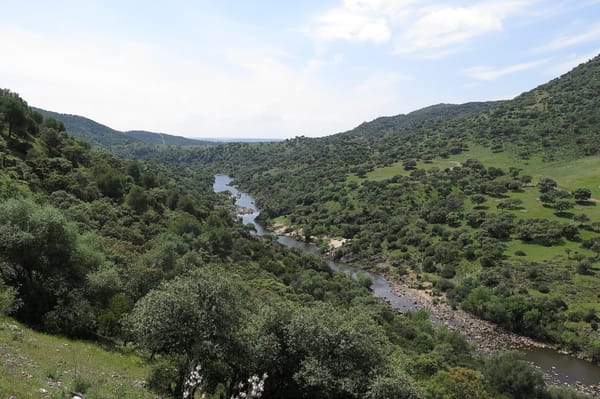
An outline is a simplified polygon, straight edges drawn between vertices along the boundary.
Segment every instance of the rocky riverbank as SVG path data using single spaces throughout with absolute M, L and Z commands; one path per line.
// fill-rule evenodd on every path
M 517 349 L 527 347 L 549 347 L 545 344 L 505 330 L 488 321 L 479 319 L 459 309 L 454 309 L 439 297 L 434 300 L 429 291 L 413 288 L 413 284 L 406 278 L 395 278 L 391 276 L 386 276 L 394 292 L 400 296 L 406 296 L 415 301 L 417 306 L 427 310 L 431 316 L 433 323 L 439 325 L 444 325 L 462 334 L 475 345 L 476 350 L 482 354 L 489 354 L 495 351 L 505 349 Z
M 428 310 L 434 325 L 444 325 L 451 329 L 460 333 L 469 341 L 473 343 L 477 352 L 483 355 L 488 355 L 496 351 L 502 350 L 534 348 L 547 348 L 549 345 L 505 330 L 490 322 L 479 319 L 459 309 L 455 309 L 439 298 L 434 298 L 429 291 L 414 288 L 414 283 L 406 277 L 401 278 L 387 275 L 386 278 L 395 294 L 412 300 L 417 307 Z M 574 384 L 560 383 L 558 375 L 555 371 L 548 373 L 543 373 L 547 383 L 557 386 L 567 386 L 583 393 L 600 399 L 600 384 L 594 385 L 587 385 L 580 382 Z
M 438 325 L 445 325 L 460 333 L 472 342 L 479 353 L 486 354 L 499 350 L 508 349 L 525 349 L 534 347 L 543 348 L 547 345 L 503 330 L 491 323 L 475 318 L 464 312 L 453 308 L 431 295 L 431 291 L 416 288 L 414 281 L 406 277 L 400 278 L 396 275 L 386 275 L 385 288 L 389 292 L 407 299 L 407 303 L 413 303 L 418 307 L 428 310 L 434 323 Z M 558 370 L 552 369 L 544 375 L 549 384 L 560 386 L 569 386 L 583 393 L 600 398 L 600 386 L 590 386 L 579 383 L 567 384 Z M 304 243 L 304 232 L 295 230 L 290 226 L 280 222 L 274 222 L 268 228 L 276 234 L 293 238 Z M 329 249 L 345 244 L 341 239 L 334 243 L 328 238 L 318 237 L 317 243 L 329 243 Z M 349 265 L 357 264 L 356 259 L 346 258 L 342 260 Z M 328 251 L 325 256 L 333 256 L 333 251 Z M 375 270 L 376 274 L 385 275 L 381 270 Z

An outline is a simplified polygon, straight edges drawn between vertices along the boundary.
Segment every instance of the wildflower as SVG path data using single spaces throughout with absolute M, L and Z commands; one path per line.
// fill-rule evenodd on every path
M 244 384 L 240 382 L 238 385 L 238 388 L 240 392 L 236 395 L 232 395 L 230 399 L 254 399 L 261 398 L 264 391 L 264 382 L 269 375 L 265 372 L 262 376 L 262 378 L 257 375 L 253 375 L 247 379 L 249 392 L 242 391 Z
M 190 373 L 186 379 L 184 383 L 184 387 L 182 397 L 185 399 L 192 398 L 194 393 L 198 386 L 202 384 L 203 377 L 200 372 L 201 372 L 201 365 L 196 365 L 194 369 Z

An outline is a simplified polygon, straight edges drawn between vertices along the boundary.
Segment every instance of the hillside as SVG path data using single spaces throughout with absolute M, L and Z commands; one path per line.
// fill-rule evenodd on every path
M 64 398 L 71 392 L 78 392 L 90 398 L 119 397 L 154 398 L 155 394 L 144 388 L 151 367 L 145 359 L 127 351 L 107 350 L 93 343 L 71 340 L 36 332 L 10 319 L 0 318 L 0 397 L 31 398 Z
M 210 145 L 215 144 L 212 142 L 199 140 L 165 134 L 138 130 L 121 132 L 87 118 L 81 116 L 66 114 L 62 114 L 33 107 L 33 109 L 41 114 L 45 117 L 50 117 L 63 122 L 68 132 L 75 137 L 86 141 L 99 148 L 111 150 L 116 147 L 139 144 L 160 145 L 189 146 L 197 146 Z
M 86 398 L 145 396 L 148 391 L 137 388 L 143 375 L 149 390 L 164 397 L 225 398 L 251 396 L 243 382 L 252 380 L 265 398 L 355 398 L 382 399 L 392 397 L 423 399 L 473 397 L 486 399 L 494 397 L 570 398 L 579 397 L 570 391 L 548 388 L 540 374 L 515 353 L 497 353 L 482 360 L 462 336 L 445 328 L 434 328 L 425 312 L 398 314 L 372 296 L 364 284 L 332 271 L 317 257 L 286 249 L 271 238 L 254 237 L 246 227 L 236 221 L 236 210 L 229 196 L 212 192 L 213 177 L 211 168 L 191 168 L 151 161 L 125 160 L 101 151 L 91 151 L 90 144 L 70 137 L 63 123 L 34 111 L 16 93 L 0 89 L 0 313 L 9 314 L 23 325 L 7 320 L 0 330 L 0 389 L 1 395 L 62 397 L 64 389 L 86 390 Z M 105 352 L 96 347 L 101 342 L 115 351 Z M 30 328 L 70 340 L 31 332 Z M 132 355 L 118 353 L 123 344 Z
M 333 256 L 368 267 L 432 292 L 434 296 L 513 331 L 540 339 L 581 354 L 596 362 L 600 361 L 599 307 L 596 292 L 600 279 L 600 214 L 597 205 L 600 195 L 600 96 L 600 56 L 566 74 L 506 102 L 476 106 L 439 106 L 417 112 L 413 121 L 406 123 L 410 115 L 375 120 L 346 133 L 315 139 L 301 137 L 274 144 L 222 146 L 196 151 L 187 160 L 203 168 L 210 167 L 233 174 L 238 185 L 254 193 L 263 209 L 264 221 L 283 225 L 328 250 L 328 236 L 343 239 L 345 243 Z M 456 112 L 462 107 L 468 112 Z
M 489 102 L 473 102 L 459 105 L 453 104 L 440 104 L 434 105 L 417 110 L 410 113 L 387 117 L 380 117 L 369 122 L 365 122 L 353 129 L 342 133 L 337 134 L 344 137 L 364 135 L 381 135 L 388 131 L 398 129 L 416 127 L 420 124 L 425 122 L 440 121 L 447 121 L 453 119 L 474 115 L 498 106 L 504 101 L 491 101 Z

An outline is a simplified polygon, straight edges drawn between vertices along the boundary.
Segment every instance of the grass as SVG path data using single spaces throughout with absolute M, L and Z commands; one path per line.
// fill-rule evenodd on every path
M 584 187 L 589 188 L 592 192 L 592 197 L 600 199 L 600 156 L 595 156 L 585 157 L 574 160 L 562 160 L 551 162 L 544 162 L 538 157 L 533 157 L 527 161 L 508 151 L 494 153 L 488 148 L 476 145 L 470 145 L 469 150 L 460 154 L 451 156 L 445 161 L 452 161 L 462 163 L 469 159 L 478 159 L 487 167 L 491 166 L 501 168 L 507 172 L 508 166 L 522 169 L 520 175 L 529 175 L 533 177 L 534 183 L 542 177 L 548 177 L 557 181 L 559 187 L 569 190 L 573 190 L 577 188 Z
M 150 365 L 137 355 L 104 350 L 100 346 L 87 342 L 82 342 L 35 332 L 10 319 L 1 319 L 0 324 L 0 398 L 7 398 L 12 395 L 17 399 L 24 398 L 66 398 L 71 391 L 84 393 L 86 399 L 115 398 L 155 398 L 153 394 L 140 385 L 149 373 Z
M 535 218 L 555 220 L 565 224 L 575 223 L 571 218 L 557 215 L 555 210 L 544 206 L 539 199 L 540 194 L 535 185 L 543 176 L 554 179 L 560 188 L 571 191 L 578 188 L 589 188 L 592 192 L 592 198 L 600 199 L 600 156 L 586 157 L 575 160 L 563 160 L 552 162 L 545 162 L 539 157 L 523 160 L 509 151 L 494 153 L 488 148 L 476 145 L 470 145 L 470 149 L 466 152 L 443 159 L 436 159 L 429 163 L 418 162 L 417 168 L 423 169 L 456 167 L 469 159 L 478 159 L 484 166 L 501 168 L 507 173 L 510 166 L 521 169 L 520 176 L 529 175 L 534 179 L 531 184 L 516 192 L 509 192 L 502 198 L 486 197 L 487 201 L 483 205 L 489 213 L 511 212 L 519 219 Z M 580 248 L 581 240 L 588 239 L 598 234 L 580 228 L 580 241 L 563 240 L 555 246 L 545 246 L 514 239 L 507 242 L 506 258 L 511 261 L 512 273 L 521 278 L 514 284 L 527 286 L 528 263 L 521 264 L 519 260 L 538 263 L 543 266 L 544 283 L 550 290 L 550 295 L 557 295 L 575 308 L 582 307 L 594 307 L 600 311 L 598 288 L 600 273 L 600 263 L 596 260 L 589 275 L 576 274 L 576 255 L 583 255 L 593 260 L 595 256 L 594 252 Z M 382 180 L 398 175 L 407 175 L 411 172 L 405 170 L 401 161 L 388 166 L 376 169 L 366 174 L 366 178 L 361 179 L 354 175 L 347 176 L 347 181 Z M 600 220 L 600 203 L 591 203 L 587 205 L 577 204 L 567 212 L 572 215 L 585 214 L 592 222 Z M 499 202 L 509 198 L 523 201 L 520 209 L 506 211 L 496 208 Z M 460 276 L 481 268 L 477 261 L 473 262 L 464 261 L 458 270 Z M 530 296 L 548 296 L 533 288 L 529 288 Z M 465 206 L 466 212 L 474 206 L 467 200 Z M 400 257 L 400 253 L 391 252 L 390 258 Z M 524 257 L 516 254 L 520 252 L 525 252 Z M 471 229 L 464 222 L 463 227 Z
M 487 167 L 495 167 L 507 170 L 509 166 L 522 169 L 521 175 L 531 175 L 535 182 L 542 177 L 550 177 L 557 181 L 560 187 L 571 190 L 581 187 L 586 187 L 590 189 L 594 198 L 600 199 L 600 156 L 585 157 L 575 160 L 561 160 L 547 163 L 538 157 L 533 157 L 527 161 L 508 151 L 494 153 L 489 148 L 478 145 L 470 144 L 469 150 L 457 155 L 453 155 L 445 159 L 439 158 L 427 162 L 417 161 L 417 169 L 430 169 L 434 167 L 442 169 L 453 167 L 470 159 L 478 159 Z M 366 179 L 377 181 L 384 180 L 397 175 L 408 175 L 411 171 L 406 171 L 403 166 L 403 162 L 399 161 L 388 166 L 374 169 L 366 174 Z M 359 182 L 364 180 L 354 174 L 348 174 L 347 181 Z

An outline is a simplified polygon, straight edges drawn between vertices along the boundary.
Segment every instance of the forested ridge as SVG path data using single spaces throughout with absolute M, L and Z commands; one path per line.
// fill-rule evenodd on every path
M 286 226 L 307 240 L 314 240 L 328 251 L 327 236 L 345 239 L 345 245 L 333 252 L 335 256 L 392 276 L 406 276 L 418 287 L 431 289 L 434 296 L 510 330 L 558 345 L 598 363 L 600 359 L 599 311 L 597 288 L 599 281 L 600 232 L 598 202 L 600 195 L 600 97 L 600 56 L 564 75 L 506 102 L 441 105 L 392 118 L 380 118 L 348 132 L 322 138 L 298 137 L 274 144 L 233 144 L 179 154 L 180 161 L 231 173 L 239 185 L 255 195 L 263 209 L 264 221 Z
M 197 140 L 161 133 L 151 132 L 139 130 L 121 132 L 87 118 L 77 115 L 65 114 L 49 111 L 34 107 L 33 110 L 40 113 L 43 117 L 55 119 L 63 123 L 68 133 L 76 138 L 84 140 L 96 147 L 101 149 L 118 153 L 124 153 L 126 148 L 131 148 L 159 146 L 196 146 L 213 145 L 213 142 Z
M 514 353 L 500 353 L 486 359 L 473 356 L 470 345 L 459 335 L 444 328 L 434 329 L 424 311 L 400 315 L 375 299 L 366 288 L 343 274 L 335 274 L 318 258 L 285 249 L 271 239 L 252 236 L 246 227 L 236 222 L 231 198 L 211 192 L 214 168 L 186 167 L 154 161 L 124 160 L 103 151 L 92 151 L 90 144 L 70 137 L 61 121 L 44 117 L 12 91 L 0 90 L 0 312 L 38 330 L 111 346 L 114 351 L 137 351 L 152 365 L 145 383 L 149 391 L 173 397 L 252 397 L 261 392 L 264 398 L 464 398 L 511 397 L 576 398 L 573 392 L 546 387 L 540 374 Z M 72 390 L 82 390 L 87 398 L 100 398 L 103 381 L 75 373 L 73 385 L 53 383 L 54 379 L 67 378 L 61 362 L 47 373 L 46 394 L 61 398 Z M 0 373 L 0 393 L 23 398 L 40 393 L 26 378 L 20 385 L 20 369 L 11 365 Z M 133 387 L 120 385 L 109 397 L 132 397 Z M 45 351 L 39 340 L 29 346 Z M 10 341 L 0 348 L 11 351 Z

